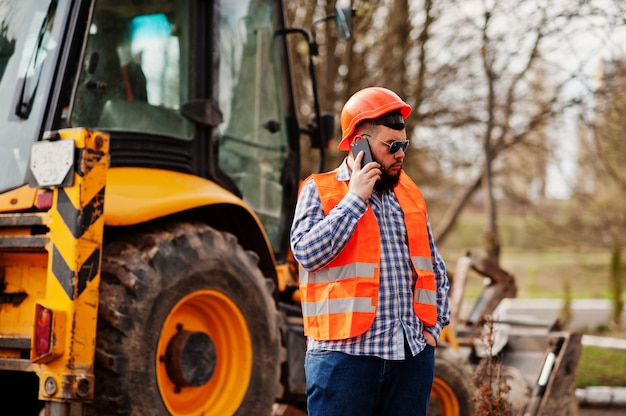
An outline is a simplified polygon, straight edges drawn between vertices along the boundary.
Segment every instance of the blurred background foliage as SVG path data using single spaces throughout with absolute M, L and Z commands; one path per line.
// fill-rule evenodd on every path
M 354 0 L 354 31 L 351 40 L 338 41 L 333 24 L 314 23 L 334 11 L 334 1 L 293 0 L 286 3 L 288 24 L 311 29 L 321 48 L 314 59 L 322 110 L 336 114 L 336 134 L 329 146 L 324 170 L 335 168 L 346 154 L 336 149 L 340 135 L 338 114 L 347 98 L 362 87 L 377 85 L 395 90 L 414 109 L 406 124 L 411 146 L 405 158 L 405 171 L 420 185 L 429 205 L 429 214 L 437 241 L 450 270 L 467 249 L 479 250 L 518 278 L 521 297 L 585 297 L 612 298 L 617 312 L 623 309 L 624 270 L 622 262 L 626 236 L 626 117 L 622 117 L 626 103 L 626 7 L 622 0 Z M 305 125 L 314 111 L 308 65 L 308 43 L 297 36 L 290 36 L 297 103 Z M 319 169 L 318 151 L 310 148 L 310 157 L 303 158 L 302 178 Z M 308 136 L 300 143 L 308 157 Z M 613 320 L 621 324 L 618 312 Z

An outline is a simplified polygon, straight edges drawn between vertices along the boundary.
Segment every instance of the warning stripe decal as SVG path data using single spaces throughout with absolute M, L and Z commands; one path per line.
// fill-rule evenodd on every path
M 53 273 L 70 299 L 74 299 L 73 280 L 74 276 L 74 272 L 58 250 L 56 246 L 53 247 L 52 269 Z M 80 267 L 78 271 L 78 283 L 77 287 L 78 291 L 76 298 L 84 291 L 88 281 L 93 280 L 99 270 L 98 266 L 101 259 L 101 251 L 98 249 L 92 253 Z
M 76 209 L 69 197 L 63 188 L 59 189 L 58 195 L 57 208 L 64 222 L 76 240 L 81 237 L 103 214 L 104 198 L 105 188 L 103 187 L 86 205 L 82 210 Z
M 69 299 L 76 300 L 85 292 L 90 282 L 97 280 L 102 256 L 102 233 L 106 179 L 106 170 L 108 166 L 108 136 L 86 131 L 82 131 L 67 138 L 75 139 L 76 147 L 73 184 L 55 189 L 56 193 L 50 226 L 51 236 L 50 257 L 50 277 L 56 280 Z
M 74 271 L 70 268 L 57 248 L 55 244 L 53 247 L 52 260 L 52 271 L 55 276 L 66 293 L 70 299 L 74 299 L 73 288 L 72 280 L 74 275 Z
M 75 165 L 75 171 L 79 176 L 84 177 L 88 174 L 95 165 L 99 163 L 105 154 L 104 152 L 92 149 L 86 148 L 78 155 L 77 162 Z

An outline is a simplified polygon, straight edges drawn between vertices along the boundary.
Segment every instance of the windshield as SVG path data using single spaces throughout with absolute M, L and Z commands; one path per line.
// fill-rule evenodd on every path
M 154 135 L 165 135 L 187 140 L 192 138 L 193 125 L 180 114 L 181 104 L 189 100 L 191 79 L 190 75 L 191 61 L 188 48 L 190 27 L 189 16 L 185 13 L 186 1 L 137 0 L 131 3 L 97 1 L 89 31 L 87 45 L 75 99 L 71 110 L 70 125 L 113 131 L 135 132 Z
M 46 2 L 41 0 L 5 0 L 0 3 L 0 100 L 3 104 L 0 111 L 0 193 L 25 184 L 30 147 L 41 135 L 41 122 L 43 118 L 59 46 L 57 40 L 62 38 L 61 25 L 54 17 L 64 15 L 69 2 L 63 0 Z
M 274 33 L 279 11 L 275 1 L 236 0 L 222 3 L 220 43 L 220 81 L 219 90 L 220 106 L 225 119 L 220 128 L 220 142 L 219 159 L 220 167 L 233 178 L 242 192 L 244 201 L 257 213 L 275 250 L 279 250 L 279 240 L 282 233 L 283 201 L 282 175 L 286 160 L 287 148 L 287 134 L 282 110 L 283 106 L 280 93 L 281 67 Z

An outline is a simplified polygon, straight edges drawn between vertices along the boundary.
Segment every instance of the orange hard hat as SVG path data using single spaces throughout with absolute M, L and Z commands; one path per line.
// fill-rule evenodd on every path
M 342 139 L 338 146 L 338 150 L 349 150 L 349 145 L 353 135 L 356 126 L 362 121 L 375 119 L 392 111 L 400 111 L 403 120 L 407 118 L 411 111 L 411 106 L 404 102 L 397 94 L 390 90 L 382 87 L 368 87 L 357 92 L 348 99 L 343 108 L 341 114 Z

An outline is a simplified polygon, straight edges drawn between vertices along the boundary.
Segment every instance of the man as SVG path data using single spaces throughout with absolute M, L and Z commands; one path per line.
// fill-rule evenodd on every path
M 426 415 L 434 376 L 434 350 L 442 328 L 449 323 L 448 293 L 449 285 L 444 263 L 433 241 L 424 201 L 419 189 L 401 169 L 408 146 L 404 122 L 412 109 L 397 94 L 385 88 L 371 87 L 357 92 L 345 104 L 341 114 L 342 139 L 338 149 L 351 151 L 338 168 L 330 172 L 312 175 L 302 184 L 291 231 L 292 251 L 301 268 L 300 284 L 305 331 L 308 341 L 305 363 L 308 416 L 387 415 L 391 416 Z M 363 152 L 354 155 L 350 146 L 361 140 L 368 141 L 374 161 L 362 166 Z

